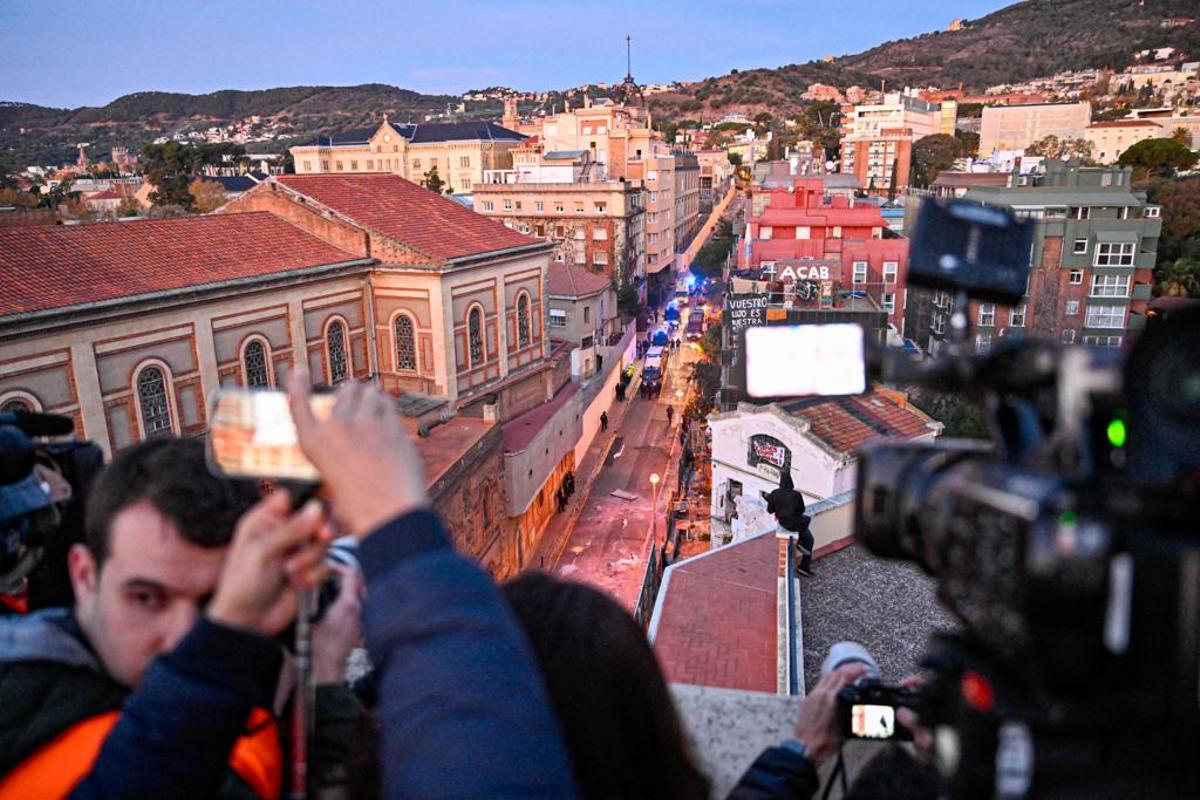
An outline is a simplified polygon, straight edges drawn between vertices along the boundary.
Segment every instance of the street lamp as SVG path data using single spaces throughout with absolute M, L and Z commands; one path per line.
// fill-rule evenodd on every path
M 652 488 L 653 497 L 651 514 L 652 518 L 651 535 L 651 541 L 656 542 L 656 530 L 658 486 L 660 482 L 660 478 L 659 473 L 655 472 L 650 475 L 650 481 Z

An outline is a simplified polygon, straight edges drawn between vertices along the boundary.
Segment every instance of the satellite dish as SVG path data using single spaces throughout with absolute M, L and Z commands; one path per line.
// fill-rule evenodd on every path
M 830 160 L 825 163 L 826 171 L 832 171 L 835 166 L 835 161 Z

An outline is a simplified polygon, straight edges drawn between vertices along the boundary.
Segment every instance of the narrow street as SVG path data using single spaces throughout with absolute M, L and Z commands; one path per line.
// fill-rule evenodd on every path
M 675 484 L 680 447 L 678 433 L 690 368 L 686 366 L 698 356 L 685 342 L 670 358 L 662 391 L 658 399 L 642 399 L 637 396 L 638 377 L 630 384 L 628 406 L 619 425 L 610 426 L 609 435 L 615 438 L 606 460 L 588 494 L 581 498 L 584 507 L 560 551 L 545 563 L 545 568 L 604 589 L 632 610 L 639 594 L 653 525 L 655 538 L 661 543 L 665 530 L 665 508 Z M 660 475 L 657 509 L 652 512 L 653 498 L 651 473 Z M 667 406 L 674 408 L 672 424 L 668 425 Z M 682 336 L 688 312 L 685 308 L 680 330 Z

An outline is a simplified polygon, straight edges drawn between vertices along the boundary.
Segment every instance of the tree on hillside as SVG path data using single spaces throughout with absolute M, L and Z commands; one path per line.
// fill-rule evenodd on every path
M 1086 164 L 1093 164 L 1093 143 L 1081 138 L 1073 138 L 1061 139 L 1053 134 L 1032 143 L 1025 148 L 1025 154 L 1031 156 L 1041 156 L 1049 159 L 1062 160 L 1079 160 Z
M 1191 140 L 1191 134 L 1187 128 L 1183 127 L 1177 127 L 1172 133 L 1170 137 L 1171 140 L 1190 148 Z
M 742 166 L 743 160 L 740 154 L 731 152 L 727 154 L 727 158 L 730 164 L 735 167 Z
M 953 135 L 935 134 L 918 139 L 912 146 L 912 182 L 921 187 L 928 187 L 940 172 L 950 169 L 957 158 L 961 157 L 963 150 L 963 143 Z
M 4 188 L 0 190 L 0 206 L 13 206 L 21 208 L 30 208 L 38 205 L 38 198 L 31 194 L 19 190 L 15 188 Z
M 1188 258 L 1184 257 L 1165 264 L 1156 270 L 1157 286 L 1158 293 L 1167 296 L 1200 299 L 1200 258 Z
M 961 144 L 963 157 L 977 157 L 979 153 L 980 134 L 975 132 L 957 129 L 954 135 Z
M 1123 152 L 1117 162 L 1122 166 L 1133 167 L 1135 180 L 1147 180 L 1157 177 L 1171 177 L 1178 171 L 1188 169 L 1195 165 L 1200 156 L 1190 151 L 1187 147 L 1172 139 L 1145 139 L 1134 144 Z
M 441 194 L 446 190 L 447 184 L 443 181 L 439 175 L 437 166 L 433 165 L 430 170 L 424 173 L 423 178 L 423 185 L 429 190 L 437 194 Z
M 226 203 L 226 196 L 224 188 L 221 184 L 215 181 L 206 181 L 201 178 L 197 178 L 188 185 L 188 191 L 192 198 L 192 208 L 200 214 L 206 214 Z
M 1200 176 L 1180 179 L 1162 180 L 1149 187 L 1148 198 L 1150 202 L 1161 206 L 1162 229 L 1158 244 L 1158 262 L 1162 264 L 1184 257 L 1200 258 Z
M 189 187 L 204 165 L 220 165 L 227 156 L 234 157 L 245 155 L 244 146 L 230 143 L 219 143 L 194 146 L 175 141 L 170 141 L 163 144 L 150 144 L 142 150 L 142 165 L 148 181 L 156 188 L 149 198 L 154 205 L 176 205 L 188 210 L 193 210 L 194 200 L 189 191 Z

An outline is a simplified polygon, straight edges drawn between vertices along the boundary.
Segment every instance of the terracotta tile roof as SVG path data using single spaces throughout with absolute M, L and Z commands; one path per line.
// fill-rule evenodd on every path
M 548 291 L 549 295 L 576 297 L 588 296 L 603 291 L 611 286 L 611 279 L 602 274 L 593 272 L 585 268 L 572 264 L 551 262 L 548 272 Z
M 653 647 L 669 682 L 774 693 L 777 689 L 778 632 L 777 609 L 780 540 L 772 532 L 677 563 L 669 571 L 669 580 L 665 583 Z
M 351 260 L 356 258 L 265 212 L 50 227 L 0 229 L 0 315 L 31 312 L 264 275 Z
M 275 178 L 279 183 L 354 221 L 358 225 L 384 235 L 433 258 L 444 260 L 539 244 L 539 240 L 517 233 L 498 222 L 475 213 L 454 200 L 437 195 L 418 185 L 395 175 L 379 173 L 338 175 L 286 175 Z
M 879 391 L 874 391 L 866 395 L 802 401 L 781 405 L 782 409 L 808 421 L 810 425 L 810 434 L 836 452 L 852 456 L 858 447 L 869 440 L 881 437 L 894 438 L 911 438 L 929 434 L 931 430 L 926 423 L 933 421 L 926 414 L 906 403 L 902 406 L 891 397 Z

